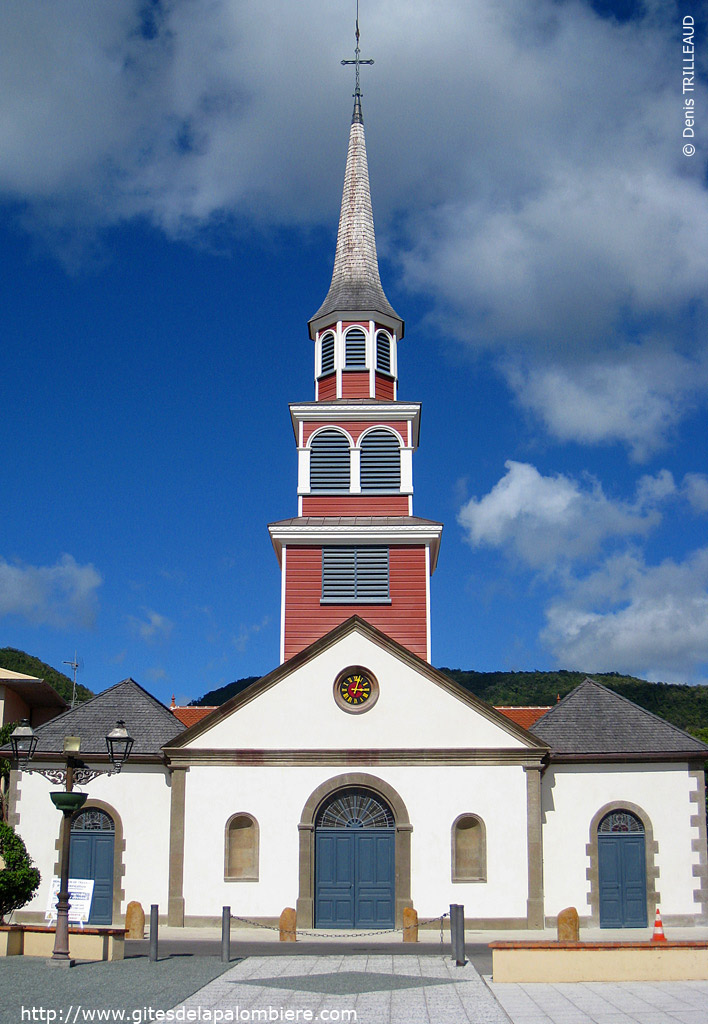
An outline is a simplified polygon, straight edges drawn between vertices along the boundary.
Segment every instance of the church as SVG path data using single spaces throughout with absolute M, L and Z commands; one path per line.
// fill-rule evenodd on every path
M 22 922 L 43 922 L 58 867 L 61 819 L 49 802 L 54 784 L 37 770 L 60 769 L 66 736 L 81 738 L 80 757 L 90 765 L 107 766 L 106 734 L 122 719 L 135 745 L 119 775 L 101 775 L 87 784 L 88 799 L 71 823 L 71 877 L 94 880 L 90 924 L 120 924 L 129 901 L 159 905 L 161 918 L 173 926 L 217 924 L 226 905 L 239 917 L 272 926 L 285 907 L 296 907 L 299 929 L 400 929 L 405 908 L 414 907 L 422 922 L 437 919 L 453 904 L 463 904 L 468 928 L 543 929 L 567 906 L 576 906 L 583 924 L 611 928 L 642 928 L 652 923 L 658 905 L 666 926 L 708 923 L 708 866 L 703 768 L 708 746 L 588 678 L 556 706 L 532 714 L 486 705 L 431 665 L 431 587 L 444 527 L 413 512 L 413 456 L 419 444 L 420 404 L 398 396 L 398 369 L 405 323 L 387 300 L 380 280 L 367 166 L 357 46 L 357 76 L 332 281 L 324 301 L 308 323 L 314 350 L 314 399 L 289 406 L 297 454 L 297 515 L 268 525 L 281 576 L 280 664 L 231 700 L 187 724 L 130 678 L 36 728 L 37 751 L 25 770 L 12 771 L 9 814 L 43 876 L 38 896 L 14 918 Z

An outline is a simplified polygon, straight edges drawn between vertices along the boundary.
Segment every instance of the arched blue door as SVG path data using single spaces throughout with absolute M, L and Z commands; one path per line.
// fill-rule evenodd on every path
M 380 797 L 365 789 L 353 788 L 333 794 L 320 810 L 315 821 L 315 926 L 325 928 L 393 928 L 395 912 L 395 831 L 393 813 Z
M 647 927 L 645 839 L 644 825 L 636 816 L 627 811 L 619 810 L 606 815 L 598 825 L 598 847 L 600 914 L 600 927 L 607 928 L 634 927 Z
M 108 925 L 112 924 L 113 908 L 113 885 L 115 826 L 112 817 L 102 810 L 90 808 L 80 812 L 72 822 L 70 846 L 70 877 L 77 879 L 94 879 L 94 888 L 89 921 L 90 925 Z

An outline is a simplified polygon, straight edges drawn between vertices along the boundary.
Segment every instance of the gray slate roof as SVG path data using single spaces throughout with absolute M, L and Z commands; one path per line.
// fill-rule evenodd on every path
M 107 755 L 105 736 L 115 727 L 117 719 L 123 719 L 129 734 L 134 740 L 131 758 L 137 755 L 160 755 L 162 747 L 186 728 L 167 708 L 132 679 L 128 678 L 34 730 L 38 739 L 37 754 L 62 751 L 65 736 L 72 735 L 81 737 L 80 757 L 96 754 Z
M 553 755 L 602 755 L 679 754 L 708 757 L 708 747 L 699 740 L 591 679 L 587 677 L 583 682 L 535 723 L 530 731 L 551 746 Z
M 313 338 L 317 330 L 340 319 L 374 319 L 395 330 L 399 338 L 403 336 L 403 321 L 393 309 L 385 295 L 380 280 L 370 192 L 364 129 L 360 100 L 357 95 L 351 125 L 333 273 L 329 291 L 323 303 L 310 321 L 310 333 Z

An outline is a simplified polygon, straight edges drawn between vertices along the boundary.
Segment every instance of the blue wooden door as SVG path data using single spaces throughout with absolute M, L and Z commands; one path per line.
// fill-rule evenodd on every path
M 393 928 L 395 915 L 395 877 L 394 873 L 395 833 L 393 829 L 317 829 L 315 845 L 315 925 L 324 928 Z
M 103 812 L 87 811 L 80 814 L 72 826 L 70 846 L 70 877 L 77 879 L 94 879 L 94 887 L 89 920 L 90 925 L 108 925 L 112 923 L 113 907 L 114 834 L 112 820 Z
M 643 834 L 608 834 L 598 836 L 599 885 L 600 901 L 600 927 L 606 928 L 635 927 L 647 927 L 645 853 L 645 838 Z

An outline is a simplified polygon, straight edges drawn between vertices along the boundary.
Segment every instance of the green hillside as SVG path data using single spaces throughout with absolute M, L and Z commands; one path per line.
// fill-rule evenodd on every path
M 256 676 L 247 676 L 217 689 L 208 692 L 200 698 L 190 702 L 190 706 L 219 706 L 223 704 L 232 697 L 239 693 L 249 685 L 262 677 Z
M 683 729 L 692 730 L 708 727 L 708 686 L 656 683 L 614 673 L 589 673 L 560 670 L 547 672 L 478 672 L 444 668 L 443 672 L 450 676 L 475 695 L 493 705 L 530 706 L 552 705 L 565 696 L 589 675 L 612 690 Z
M 0 667 L 44 679 L 70 704 L 72 699 L 73 681 L 65 674 L 56 670 L 39 659 L 19 650 L 10 647 L 0 648 Z M 94 696 L 90 690 L 77 683 L 76 692 L 76 702 L 83 702 Z

